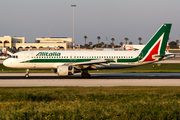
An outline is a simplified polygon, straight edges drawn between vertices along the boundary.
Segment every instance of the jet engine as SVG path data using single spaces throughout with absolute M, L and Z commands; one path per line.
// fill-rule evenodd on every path
M 57 67 L 57 72 L 58 76 L 69 76 L 74 74 L 74 68 L 75 67 L 62 65 Z

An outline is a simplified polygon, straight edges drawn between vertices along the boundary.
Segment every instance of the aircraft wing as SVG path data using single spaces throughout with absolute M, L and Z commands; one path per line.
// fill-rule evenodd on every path
M 86 69 L 87 68 L 96 69 L 96 67 L 101 67 L 103 65 L 108 65 L 109 61 L 108 63 L 108 60 L 102 60 L 104 59 L 100 60 L 93 60 L 86 62 L 81 62 L 69 64 L 71 66 L 73 66 L 77 68 L 78 69 Z

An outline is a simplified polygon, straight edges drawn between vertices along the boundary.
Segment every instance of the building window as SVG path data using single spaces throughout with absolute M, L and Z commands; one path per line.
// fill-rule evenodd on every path
M 40 40 L 36 40 L 36 43 L 40 43 Z

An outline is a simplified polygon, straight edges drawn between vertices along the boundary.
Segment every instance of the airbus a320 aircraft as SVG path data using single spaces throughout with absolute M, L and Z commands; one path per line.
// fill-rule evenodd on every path
M 91 77 L 87 70 L 100 69 L 119 69 L 138 66 L 154 62 L 156 62 L 163 59 L 163 58 L 168 55 L 165 55 L 165 51 L 171 27 L 171 24 L 163 24 L 150 40 L 148 42 L 145 47 L 141 50 L 135 51 L 65 51 L 67 50 L 61 51 L 38 51 L 40 50 L 34 51 L 26 51 L 18 52 L 14 54 L 9 58 L 4 61 L 3 64 L 7 67 L 13 68 L 26 69 L 26 72 L 25 77 L 29 77 L 29 69 L 54 69 L 54 72 L 58 74 L 60 76 L 69 76 L 75 74 L 73 73 L 81 72 L 82 77 Z

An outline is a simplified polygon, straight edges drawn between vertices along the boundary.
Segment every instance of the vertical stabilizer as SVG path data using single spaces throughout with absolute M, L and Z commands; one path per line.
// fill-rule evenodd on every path
M 153 57 L 153 55 L 165 55 L 166 45 L 167 47 L 167 42 L 168 40 L 171 27 L 172 24 L 163 24 L 159 29 L 154 35 L 148 42 L 144 48 L 142 49 L 141 54 L 143 54 L 143 57 L 141 61 L 151 61 L 156 60 Z

